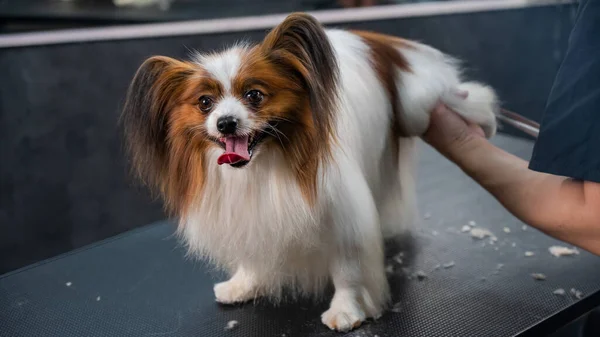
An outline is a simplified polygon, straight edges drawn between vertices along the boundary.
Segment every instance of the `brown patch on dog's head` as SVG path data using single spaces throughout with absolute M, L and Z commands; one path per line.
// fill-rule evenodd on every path
M 203 77 L 199 68 L 191 63 L 182 62 L 166 57 L 152 57 L 142 64 L 135 75 L 129 88 L 126 101 L 121 118 L 127 149 L 131 159 L 133 168 L 139 178 L 155 192 L 160 193 L 165 202 L 166 209 L 172 214 L 181 215 L 185 210 L 191 201 L 191 196 L 202 188 L 204 181 L 203 165 L 204 155 L 209 143 L 197 126 L 203 124 L 204 115 L 198 112 L 197 98 L 201 92 L 210 92 L 218 96 L 220 89 L 219 84 Z
M 234 83 L 233 90 L 239 94 L 256 87 L 265 92 L 265 101 L 257 110 L 254 118 L 261 119 L 263 123 L 270 122 L 274 124 L 272 146 L 279 146 L 287 162 L 294 173 L 306 198 L 312 203 L 316 197 L 318 168 L 330 155 L 331 143 L 334 139 L 334 121 L 336 105 L 336 91 L 338 68 L 335 56 L 324 29 L 313 17 L 303 14 L 292 14 L 270 32 L 261 44 L 252 48 L 242 62 Z

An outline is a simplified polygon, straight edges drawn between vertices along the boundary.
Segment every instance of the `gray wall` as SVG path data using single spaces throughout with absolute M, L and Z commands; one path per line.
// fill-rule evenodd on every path
M 152 202 L 145 190 L 134 186 L 128 175 L 116 126 L 125 91 L 134 72 L 145 58 L 155 54 L 184 57 L 190 48 L 209 51 L 243 38 L 257 40 L 264 36 L 264 31 L 126 41 L 102 42 L 9 49 L 0 50 L 0 273 L 23 266 L 163 218 L 160 202 Z M 473 78 L 487 82 L 496 87 L 506 107 L 536 119 L 540 118 L 545 101 L 565 48 L 572 19 L 573 5 L 556 6 L 494 12 L 357 23 L 345 27 L 373 30 L 421 40 L 465 60 L 468 72 Z

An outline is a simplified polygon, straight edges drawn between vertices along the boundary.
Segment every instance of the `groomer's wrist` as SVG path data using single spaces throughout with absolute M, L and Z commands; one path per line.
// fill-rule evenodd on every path
M 490 155 L 489 150 L 490 152 L 489 146 L 493 146 L 484 138 L 473 134 L 465 134 L 446 142 L 438 144 L 432 144 L 435 148 L 447 158 L 453 162 L 469 175 L 476 173 L 482 162 L 486 160 L 486 156 Z
M 479 155 L 481 155 L 481 149 L 486 147 L 489 143 L 484 137 L 477 133 L 470 130 L 468 126 L 458 132 L 454 132 L 450 135 L 441 135 L 438 130 L 430 130 L 424 137 L 425 141 L 443 155 L 460 166 L 471 166 Z
M 477 171 L 479 165 L 486 155 L 486 149 L 494 146 L 487 141 L 481 127 L 469 123 L 460 117 L 459 115 L 442 104 L 438 104 L 431 113 L 431 118 L 429 128 L 422 138 L 429 144 L 450 160 L 454 162 L 469 174 Z
M 492 157 L 499 155 L 496 150 L 499 150 L 485 138 L 477 136 L 470 136 L 469 138 L 451 145 L 446 155 L 450 160 L 454 162 L 467 174 L 477 180 L 484 179 L 490 169 L 488 167 L 490 162 L 494 162 L 496 160 Z

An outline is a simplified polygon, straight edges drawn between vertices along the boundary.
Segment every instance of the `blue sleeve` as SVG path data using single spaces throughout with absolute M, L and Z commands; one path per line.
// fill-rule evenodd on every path
M 600 182 L 600 0 L 580 0 L 577 18 L 569 39 L 568 49 L 557 75 L 547 102 L 545 113 L 541 123 L 540 132 L 529 167 L 533 170 L 583 180 Z

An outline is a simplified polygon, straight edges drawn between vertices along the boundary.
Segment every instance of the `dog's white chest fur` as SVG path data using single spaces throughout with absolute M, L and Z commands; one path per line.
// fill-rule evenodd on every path
M 293 176 L 285 170 L 284 158 L 277 152 L 256 154 L 262 159 L 252 163 L 243 169 L 238 169 L 227 166 L 217 166 L 218 150 L 209 155 L 209 167 L 204 191 L 193 205 L 182 227 L 186 239 L 192 250 L 196 250 L 204 256 L 208 257 L 218 264 L 232 270 L 241 264 L 252 264 L 264 271 L 277 269 L 279 265 L 289 260 L 289 256 L 301 253 L 319 246 L 319 234 L 322 230 L 319 207 L 310 207 L 303 196 Z

